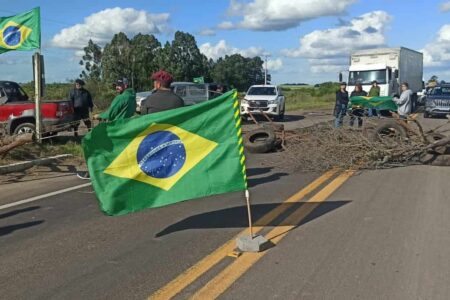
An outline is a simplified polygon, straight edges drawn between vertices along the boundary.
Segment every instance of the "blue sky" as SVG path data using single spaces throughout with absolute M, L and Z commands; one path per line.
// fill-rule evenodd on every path
M 100 1 L 79 0 L 71 2 L 53 0 L 39 1 L 15 0 L 2 3 L 0 10 L 0 17 L 29 10 L 36 6 L 41 6 L 43 50 L 46 62 L 46 77 L 48 82 L 59 82 L 76 78 L 81 70 L 78 64 L 80 46 L 89 38 L 97 39 L 100 44 L 111 38 L 115 30 L 125 31 L 130 36 L 139 32 L 155 34 L 160 41 L 171 40 L 175 30 L 181 30 L 194 34 L 201 49 L 208 56 L 214 58 L 226 54 L 239 53 L 250 56 L 271 53 L 269 66 L 275 83 L 294 82 L 314 83 L 337 79 L 337 73 L 347 67 L 349 51 L 356 49 L 387 46 L 392 47 L 403 46 L 424 52 L 425 63 L 424 78 L 428 79 L 433 73 L 445 80 L 450 80 L 450 1 L 440 0 L 429 1 L 383 0 L 184 0 L 162 1 L 158 0 Z M 32 52 L 14 52 L 0 55 L 0 66 L 3 78 L 22 82 L 32 80 L 31 58 Z

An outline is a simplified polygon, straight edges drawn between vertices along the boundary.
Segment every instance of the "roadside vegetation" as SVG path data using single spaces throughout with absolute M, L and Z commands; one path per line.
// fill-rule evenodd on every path
M 67 137 L 62 136 L 47 140 L 44 140 L 42 144 L 33 143 L 24 145 L 16 148 L 10 151 L 4 158 L 0 157 L 0 165 L 5 165 L 11 163 L 37 159 L 43 157 L 53 156 L 63 154 L 70 154 L 74 156 L 74 159 L 81 160 L 83 159 L 83 155 L 80 140 L 77 140 L 72 137 Z
M 333 109 L 335 102 L 335 94 L 339 87 L 339 83 L 327 82 L 313 86 L 305 85 L 297 86 L 287 85 L 283 85 L 282 88 L 284 94 L 286 98 L 286 108 L 288 111 L 306 109 Z

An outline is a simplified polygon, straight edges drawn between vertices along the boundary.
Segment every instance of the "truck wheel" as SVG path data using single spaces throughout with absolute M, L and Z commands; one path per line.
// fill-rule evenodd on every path
M 430 118 L 431 117 L 429 113 L 430 112 L 424 111 L 423 117 L 426 118 Z
M 260 128 L 262 129 L 257 129 L 249 132 L 245 135 L 244 140 L 244 145 L 250 152 L 255 153 L 266 153 L 274 149 L 275 145 L 275 139 L 276 141 L 275 133 L 272 129 L 264 128 Z
M 276 116 L 276 121 L 279 121 L 280 122 L 284 120 L 285 112 L 285 107 L 283 104 L 283 107 L 278 116 Z
M 34 134 L 35 132 L 35 124 L 31 123 L 21 123 L 15 128 L 13 133 L 16 135 L 31 133 Z

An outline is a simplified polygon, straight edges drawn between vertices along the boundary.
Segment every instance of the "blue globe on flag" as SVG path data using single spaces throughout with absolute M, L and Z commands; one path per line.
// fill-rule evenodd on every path
M 161 179 L 164 178 L 168 178 L 174 175 L 181 170 L 186 160 L 186 150 L 180 138 L 172 132 L 166 131 L 158 131 L 148 135 L 139 145 L 137 153 L 137 161 L 142 172 L 152 177 Z
M 3 30 L 3 37 L 2 37 L 5 44 L 12 47 L 19 45 L 21 40 L 21 36 L 22 34 L 19 27 L 15 26 L 9 26 Z

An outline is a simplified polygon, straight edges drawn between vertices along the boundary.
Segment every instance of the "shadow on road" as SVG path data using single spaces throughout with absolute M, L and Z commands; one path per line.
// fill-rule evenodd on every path
M 248 186 L 250 187 L 254 187 L 258 185 L 264 184 L 276 181 L 278 181 L 281 177 L 289 175 L 288 173 L 276 173 L 269 175 L 269 176 L 257 178 L 252 178 L 248 179 Z
M 248 183 L 249 187 L 253 187 L 262 184 L 273 182 L 279 180 L 281 177 L 289 175 L 288 173 L 274 173 L 269 175 L 265 177 L 251 178 L 252 177 L 261 175 L 269 173 L 272 171 L 273 167 L 262 167 L 260 168 L 250 168 L 246 170 L 248 178 L 249 176 Z
M 252 216 L 255 221 L 253 226 L 293 226 L 297 227 L 316 219 L 347 204 L 352 201 L 333 201 L 331 202 L 324 202 L 319 204 L 315 203 L 294 203 L 256 204 L 252 205 Z M 155 237 L 160 237 L 181 231 L 193 229 L 231 228 L 244 228 L 248 226 L 247 211 L 246 206 L 239 206 L 200 214 L 189 217 L 179 222 L 169 226 L 155 235 Z M 298 223 L 288 224 L 288 220 L 287 215 L 300 208 L 307 210 L 314 209 L 305 219 Z M 266 214 L 275 208 L 286 211 L 274 220 L 268 223 L 262 223 L 261 218 Z
M 39 225 L 45 222 L 42 220 L 38 220 L 40 221 L 35 221 L 24 223 L 0 227 L 0 237 L 3 236 L 7 235 L 17 230 L 23 229 Z
M 293 122 L 300 121 L 306 118 L 304 116 L 296 115 L 286 115 L 285 114 L 284 119 L 281 123 Z
M 0 214 L 0 219 L 5 218 L 6 218 L 31 211 L 38 210 L 36 209 L 40 209 L 40 206 L 33 206 L 29 207 L 21 209 L 17 209 L 6 213 Z

